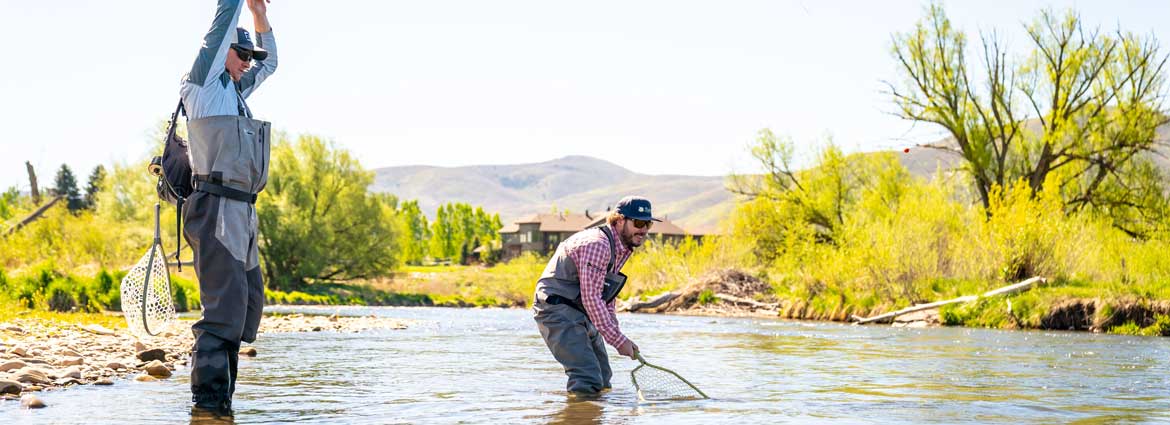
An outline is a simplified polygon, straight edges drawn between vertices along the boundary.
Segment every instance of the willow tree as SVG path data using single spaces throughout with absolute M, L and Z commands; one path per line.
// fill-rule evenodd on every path
M 389 275 L 401 262 L 400 231 L 401 222 L 396 215 L 397 200 L 393 196 L 369 193 L 366 189 L 373 183 L 373 173 L 363 170 L 357 160 L 344 150 L 334 148 L 317 136 L 300 136 L 294 143 L 281 136 L 273 148 L 268 186 L 258 198 L 257 213 L 260 225 L 259 249 L 270 288 L 286 290 L 295 289 L 310 283 L 340 281 Z
M 1163 221 L 1166 213 L 1165 179 L 1150 161 L 1159 146 L 1157 127 L 1170 122 L 1163 110 L 1167 58 L 1154 37 L 1086 28 L 1080 17 L 1071 11 L 1061 15 L 1045 10 L 1026 29 L 1031 49 L 1022 59 L 1009 58 L 1008 49 L 995 34 L 981 34 L 978 64 L 968 63 L 968 37 L 954 27 L 941 7 L 933 4 L 912 32 L 895 34 L 893 52 L 903 82 L 887 84 L 902 118 L 939 125 L 951 136 L 949 141 L 927 146 L 959 154 L 984 207 L 988 206 L 993 187 L 1004 187 L 1019 179 L 1027 182 L 1034 195 L 1047 187 L 1059 190 L 1069 211 L 1092 210 L 1109 214 L 1117 227 L 1134 236 L 1145 233 L 1150 225 Z

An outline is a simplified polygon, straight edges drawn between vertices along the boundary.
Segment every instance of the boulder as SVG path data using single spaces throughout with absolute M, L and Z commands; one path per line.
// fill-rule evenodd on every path
M 25 368 L 18 371 L 9 378 L 22 383 L 39 384 L 43 385 L 51 383 L 51 382 L 47 374 L 41 370 L 29 368 Z
M 0 379 L 0 394 L 20 394 L 23 387 L 21 383 L 15 381 L 7 380 Z
M 163 378 L 170 377 L 172 374 L 171 370 L 165 365 L 161 362 L 157 360 L 153 360 L 143 367 L 143 368 L 150 376 Z
M 80 357 L 67 357 L 57 361 L 55 365 L 62 366 L 73 366 L 82 365 L 85 363 L 84 358 Z
M 0 364 L 0 372 L 7 372 L 13 370 L 21 369 L 27 367 L 27 363 L 23 361 L 17 360 L 13 360 Z
M 107 363 L 105 367 L 109 369 L 115 370 L 122 369 L 127 369 L 129 368 L 125 365 L 119 362 L 115 361 L 110 361 L 112 362 Z
M 104 386 L 109 386 L 114 384 L 112 380 L 108 378 L 103 378 L 94 382 L 93 385 Z
M 79 368 L 75 367 L 69 367 L 63 371 L 60 375 L 61 378 L 69 378 L 82 379 L 82 374 Z
M 166 353 L 163 349 L 157 348 L 153 348 L 155 349 L 144 350 L 137 353 L 137 358 L 144 362 L 149 362 L 153 360 L 162 361 L 166 361 Z
M 253 357 L 257 356 L 257 351 L 254 347 L 248 346 L 250 347 L 245 347 L 240 349 L 239 354 L 244 356 Z
M 38 397 L 34 395 L 29 394 L 21 397 L 21 406 L 26 409 L 34 409 L 43 408 L 47 405 Z

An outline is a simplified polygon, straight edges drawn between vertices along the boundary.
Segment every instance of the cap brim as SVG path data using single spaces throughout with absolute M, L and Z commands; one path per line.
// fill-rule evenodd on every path
M 254 49 L 253 52 L 253 59 L 258 61 L 262 61 L 266 59 L 268 55 L 268 52 L 264 50 L 260 49 Z

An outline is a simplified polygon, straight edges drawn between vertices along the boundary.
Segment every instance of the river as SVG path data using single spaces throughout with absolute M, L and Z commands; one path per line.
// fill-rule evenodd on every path
M 615 372 L 614 390 L 597 401 L 571 401 L 564 392 L 565 375 L 547 351 L 527 310 L 420 308 L 277 308 L 271 310 L 350 315 L 376 315 L 413 320 L 408 330 L 382 330 L 343 334 L 324 332 L 262 335 L 255 345 L 260 356 L 242 360 L 235 406 L 236 423 L 668 423 L 672 424 L 751 423 L 1170 423 L 1170 339 L 1066 332 L 1010 331 L 956 328 L 912 329 L 764 319 L 695 317 L 630 314 L 619 316 L 626 334 L 638 343 L 647 360 L 676 370 L 713 398 L 699 401 L 639 402 L 629 380 L 629 372 L 637 363 L 610 353 Z M 188 370 L 180 368 L 172 378 L 156 382 L 117 381 L 113 387 L 86 386 L 39 394 L 49 408 L 23 411 L 15 402 L 0 403 L 0 423 L 174 423 L 189 418 Z

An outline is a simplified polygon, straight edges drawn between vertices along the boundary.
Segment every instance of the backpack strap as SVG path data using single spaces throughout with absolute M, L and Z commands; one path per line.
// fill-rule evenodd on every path
M 178 271 L 182 272 L 182 262 L 180 257 L 182 246 L 182 208 L 185 202 L 185 198 L 176 195 L 177 200 L 176 207 L 176 244 L 175 259 Z M 175 111 L 172 115 L 168 128 L 168 134 L 164 141 L 169 143 L 176 130 L 177 119 L 180 113 L 185 117 L 187 117 L 181 96 Z M 169 183 L 164 176 L 163 179 L 169 187 Z M 172 192 L 175 191 L 171 188 Z

